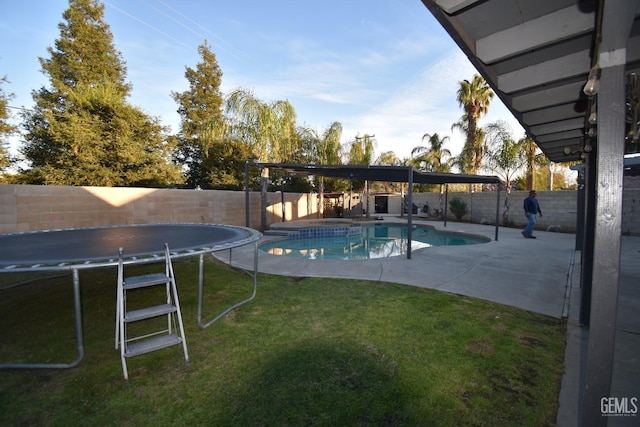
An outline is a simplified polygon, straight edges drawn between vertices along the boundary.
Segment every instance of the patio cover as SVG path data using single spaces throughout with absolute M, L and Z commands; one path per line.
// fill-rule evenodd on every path
M 496 193 L 497 195 L 495 225 L 495 240 L 498 240 L 499 221 L 500 179 L 495 176 L 473 175 L 446 173 L 440 173 L 422 172 L 410 166 L 385 166 L 363 165 L 327 165 L 272 163 L 253 163 L 254 166 L 265 169 L 280 169 L 295 174 L 309 176 L 313 175 L 349 179 L 386 182 L 408 182 L 407 206 L 412 206 L 413 184 L 447 184 L 452 183 L 475 184 L 498 184 Z M 407 241 L 407 259 L 411 259 L 412 225 L 412 209 L 407 209 L 408 224 Z M 248 182 L 247 182 L 246 220 L 249 224 Z M 249 162 L 245 167 L 245 180 L 248 181 L 248 172 Z M 265 212 L 266 205 L 261 209 Z M 267 191 L 263 186 L 262 192 Z M 267 225 L 263 222 L 263 229 Z
M 446 184 L 450 183 L 479 184 L 501 183 L 500 179 L 495 176 L 473 175 L 442 173 L 422 172 L 410 166 L 384 166 L 362 165 L 327 165 L 272 163 L 255 163 L 256 166 L 264 168 L 281 169 L 296 174 L 309 176 L 314 175 L 349 179 L 388 182 L 407 182 L 411 179 L 413 183 L 426 184 Z
M 630 144 L 625 105 L 630 102 L 626 90 L 628 75 L 640 72 L 640 0 L 421 0 L 428 10 L 448 33 L 548 158 L 553 161 L 582 160 L 579 177 L 576 249 L 580 249 L 582 294 L 580 324 L 589 327 L 589 338 L 580 403 L 579 425 L 607 425 L 607 418 L 600 412 L 600 399 L 610 395 L 616 332 L 617 303 L 620 273 L 623 175 L 638 175 L 640 168 L 638 158 L 623 157 L 637 150 L 637 144 Z M 588 80 L 599 83 L 599 90 L 588 97 L 583 90 Z M 592 111 L 596 113 L 596 124 L 589 121 Z
M 596 104 L 596 97 L 589 98 L 583 91 L 591 68 L 598 62 L 603 71 L 609 64 L 622 63 L 626 72 L 640 72 L 640 1 L 631 0 L 421 0 L 428 10 L 444 28 L 472 63 L 549 159 L 556 162 L 580 159 L 590 125 L 591 106 Z

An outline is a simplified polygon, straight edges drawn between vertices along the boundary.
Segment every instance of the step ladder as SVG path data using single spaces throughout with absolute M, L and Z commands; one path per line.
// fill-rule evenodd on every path
M 177 290 L 168 244 L 165 243 L 165 272 L 148 274 L 131 277 L 124 277 L 124 264 L 123 247 L 118 248 L 119 257 L 117 281 L 116 324 L 115 345 L 116 351 L 119 347 L 124 378 L 128 384 L 128 375 L 126 359 L 180 344 L 182 345 L 187 365 L 189 360 L 187 347 Z M 156 297 L 157 305 L 127 307 L 127 293 L 132 291 L 144 292 L 143 296 L 146 302 Z M 129 336 L 129 328 L 133 329 L 133 323 L 139 323 L 135 328 L 137 336 Z M 157 320 L 166 315 L 166 327 L 157 325 L 165 325 L 163 320 Z M 143 288 L 152 288 L 145 291 L 141 291 Z

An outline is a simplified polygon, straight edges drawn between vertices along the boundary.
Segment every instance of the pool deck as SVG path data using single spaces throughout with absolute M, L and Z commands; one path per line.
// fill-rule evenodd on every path
M 426 248 L 412 251 L 412 259 L 408 260 L 405 256 L 367 260 L 311 260 L 289 259 L 259 251 L 259 272 L 264 273 L 300 277 L 325 277 L 362 279 L 411 285 L 479 298 L 559 318 L 566 318 L 568 323 L 565 369 L 561 391 L 557 426 L 578 426 L 578 404 L 580 397 L 581 368 L 586 362 L 586 346 L 589 331 L 578 324 L 580 300 L 580 253 L 575 250 L 575 234 L 535 231 L 536 239 L 524 239 L 520 229 L 499 227 L 498 241 L 494 241 L 495 226 L 450 222 L 444 227 L 441 221 L 429 221 L 414 218 L 413 225 L 428 224 L 444 230 L 483 235 L 492 239 L 490 243 L 475 245 Z M 640 317 L 635 314 L 640 304 L 640 237 L 623 236 L 622 247 L 616 344 L 611 397 L 640 397 Z M 253 247 L 249 245 L 232 251 L 232 266 L 248 269 L 253 269 Z M 640 414 L 633 417 L 612 417 L 608 419 L 608 426 L 638 425 L 640 418 Z M 398 217 L 384 217 L 383 222 L 407 222 Z M 221 260 L 228 261 L 228 251 L 217 254 Z M 278 225 L 296 227 L 300 223 L 295 221 Z M 264 235 L 263 240 L 271 240 L 274 236 Z

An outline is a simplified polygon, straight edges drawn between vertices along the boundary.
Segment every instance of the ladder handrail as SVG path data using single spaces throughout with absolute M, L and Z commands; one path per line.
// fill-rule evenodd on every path
M 176 283 L 168 243 L 164 243 L 164 256 L 165 268 L 164 273 L 129 277 L 132 282 L 128 287 L 124 274 L 124 251 L 121 246 L 118 251 L 119 260 L 118 265 L 116 313 L 116 323 L 115 346 L 117 350 L 120 346 L 120 356 L 124 379 L 128 383 L 127 357 L 133 357 L 181 343 L 187 365 L 189 363 L 189 359 L 184 328 Z M 166 298 L 164 305 L 146 307 L 131 311 L 127 311 L 126 304 L 126 293 L 132 289 L 164 285 Z M 167 315 L 167 329 L 133 337 L 128 337 L 127 330 L 127 323 L 147 320 Z M 174 333 L 174 329 L 179 329 L 179 335 Z M 133 341 L 139 341 L 139 344 L 134 344 Z M 162 256 L 156 260 L 161 261 Z M 127 316 L 132 313 L 136 315 Z
M 166 263 L 167 269 L 167 273 L 171 280 L 171 285 L 173 293 L 175 300 L 176 312 L 178 319 L 178 324 L 180 331 L 180 336 L 183 338 L 182 341 L 185 358 L 187 364 L 189 363 L 189 359 L 187 345 L 186 343 L 184 327 L 182 319 L 182 315 L 174 273 L 170 255 L 169 247 L 167 243 L 165 243 L 165 256 L 168 261 Z

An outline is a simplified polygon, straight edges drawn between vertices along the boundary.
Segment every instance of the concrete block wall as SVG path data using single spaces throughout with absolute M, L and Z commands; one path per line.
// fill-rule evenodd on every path
M 287 221 L 316 218 L 320 218 L 319 209 L 318 194 L 313 193 L 309 194 L 293 193 L 267 193 L 267 224 L 278 222 Z M 259 215 L 260 206 L 258 202 L 255 214 Z M 283 197 L 284 199 L 284 213 L 283 210 Z M 251 209 L 255 210 L 252 204 Z
M 577 211 L 576 206 L 576 191 L 539 191 L 537 195 L 543 215 L 538 222 L 537 229 L 546 229 L 550 225 L 559 225 L 564 232 L 575 232 Z M 487 224 L 495 224 L 497 200 L 496 192 L 480 192 L 478 193 L 448 193 L 448 199 L 449 203 L 453 198 L 459 198 L 466 202 L 468 212 L 461 220 Z M 499 222 L 503 225 L 503 216 L 508 210 L 507 219 L 515 227 L 524 227 L 527 219 L 524 217 L 522 203 L 529 193 L 521 191 L 514 191 L 508 195 L 504 192 L 500 192 L 499 209 Z M 443 210 L 445 197 L 437 193 L 417 193 L 412 196 L 415 202 L 421 209 L 426 203 L 429 207 L 429 214 L 434 215 L 434 209 Z M 454 216 L 447 205 L 447 220 L 455 220 Z
M 138 188 L 84 187 L 14 185 L 0 185 L 0 234 L 41 230 L 131 224 L 162 223 L 215 223 L 244 226 L 246 221 L 245 192 L 239 191 L 158 189 Z M 317 196 L 304 194 L 285 194 L 285 206 L 288 220 L 317 217 Z M 280 194 L 270 193 L 266 196 L 270 204 L 267 210 L 267 224 L 281 221 L 282 211 Z M 258 230 L 261 226 L 260 203 L 260 192 L 251 192 L 249 197 L 250 209 L 250 226 Z
M 623 211 L 622 232 L 626 235 L 640 235 L 640 176 L 638 177 L 626 177 L 624 182 L 623 203 Z
M 577 204 L 577 191 L 538 191 L 538 198 L 543 214 L 537 224 L 537 229 L 546 230 L 550 225 L 559 226 L 563 232 L 576 232 Z M 479 223 L 495 224 L 496 192 L 481 192 L 479 193 L 449 193 L 448 200 L 457 197 L 466 201 L 468 213 L 461 220 Z M 626 235 L 640 235 L 640 178 L 633 178 L 625 177 L 623 200 L 622 233 Z M 508 219 L 514 227 L 524 227 L 526 223 L 522 208 L 523 201 L 529 194 L 525 191 L 514 191 L 508 197 Z M 429 215 L 435 215 L 435 209 L 443 211 L 445 196 L 437 193 L 413 193 L 413 201 L 421 210 L 425 204 L 429 206 Z M 500 193 L 500 223 L 502 223 L 507 201 L 505 192 Z M 447 208 L 448 213 L 447 220 L 454 220 L 455 216 Z
M 132 188 L 11 185 L 0 184 L 0 234 L 51 229 L 150 223 L 216 223 L 245 226 L 245 193 L 241 191 L 195 190 Z M 538 197 L 544 215 L 538 223 L 538 229 L 545 229 L 550 225 L 559 225 L 564 232 L 575 232 L 577 211 L 575 191 L 538 191 Z M 449 200 L 457 196 L 467 203 L 468 214 L 463 217 L 463 221 L 491 224 L 495 224 L 496 192 L 480 192 L 476 193 L 449 193 Z M 622 234 L 640 235 L 640 179 L 624 178 Z M 318 194 L 284 193 L 284 221 L 320 218 Z M 515 191 L 509 195 L 509 218 L 514 227 L 524 227 L 527 221 L 522 212 L 522 202 L 528 193 Z M 429 215 L 444 208 L 444 194 L 434 193 L 413 193 L 413 201 L 421 210 L 425 204 L 429 206 Z M 267 225 L 283 220 L 282 195 L 278 193 L 267 193 Z M 256 229 L 261 229 L 260 192 L 249 192 L 250 226 Z M 400 195 L 389 196 L 389 213 L 400 215 L 401 199 Z M 500 222 L 504 211 L 506 192 L 500 194 Z M 370 210 L 374 209 L 374 196 L 370 195 Z M 448 210 L 448 220 L 455 220 L 454 215 Z

